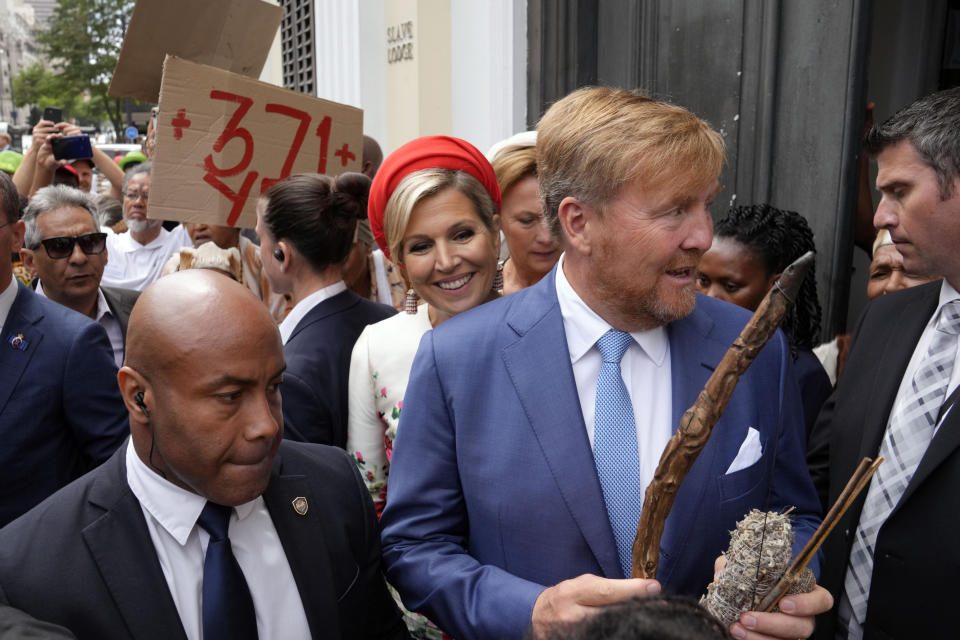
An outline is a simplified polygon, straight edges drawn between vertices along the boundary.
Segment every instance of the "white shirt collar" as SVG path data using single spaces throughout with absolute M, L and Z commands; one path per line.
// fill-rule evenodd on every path
M 96 320 L 99 322 L 105 317 L 113 317 L 113 314 L 105 297 L 101 288 L 98 287 L 97 291 L 98 295 Z
M 181 545 L 185 545 L 207 501 L 204 497 L 186 490 L 171 483 L 145 464 L 137 454 L 132 443 L 132 439 L 128 438 L 126 456 L 127 481 L 132 491 L 144 509 Z M 262 497 L 235 507 L 238 519 L 243 521 L 252 511 Z
M 144 245 L 133 238 L 132 234 L 129 230 L 116 236 L 117 239 L 116 248 L 124 252 L 131 252 L 139 250 L 153 250 L 165 247 L 170 232 L 161 226 L 160 232 L 156 238 L 150 242 Z
M 946 303 L 960 298 L 960 294 L 954 288 L 945 278 L 942 282 L 937 311 Z M 934 314 L 936 317 L 937 313 Z
M 556 290 L 563 319 L 571 362 L 576 362 L 595 345 L 598 340 L 612 327 L 580 298 L 565 276 L 563 266 L 565 254 L 562 254 L 558 262 L 556 273 Z M 658 366 L 662 365 L 667 353 L 669 344 L 666 328 L 662 326 L 650 330 L 630 332 L 635 341 L 652 361 Z
M 0 294 L 0 329 L 5 329 L 6 321 L 10 311 L 18 293 L 18 284 L 15 276 L 11 275 L 11 281 Z
M 309 295 L 296 304 L 279 326 L 282 342 L 286 344 L 299 322 L 316 306 L 325 300 L 330 298 L 348 289 L 342 279 Z
M 113 317 L 112 313 L 101 289 L 98 286 L 97 293 L 97 308 L 96 321 L 99 322 L 106 316 Z M 38 280 L 36 290 L 37 295 L 47 298 L 42 286 L 42 282 Z

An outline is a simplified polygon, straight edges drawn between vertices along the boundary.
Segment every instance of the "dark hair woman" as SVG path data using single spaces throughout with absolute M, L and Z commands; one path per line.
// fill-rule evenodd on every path
M 342 264 L 350 251 L 358 222 L 365 214 L 366 191 L 370 180 L 362 174 L 348 173 L 335 178 L 316 174 L 294 175 L 272 186 L 258 202 L 257 228 L 264 271 L 274 292 L 291 294 L 293 307 L 279 327 L 284 346 L 286 365 L 283 387 L 285 434 L 288 438 L 345 447 L 346 442 L 347 414 L 347 380 L 352 347 L 365 326 L 395 314 L 395 309 L 364 299 L 348 290 L 342 278 Z

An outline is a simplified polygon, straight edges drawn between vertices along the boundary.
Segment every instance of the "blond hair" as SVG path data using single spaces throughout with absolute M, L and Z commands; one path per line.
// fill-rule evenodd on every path
M 479 218 L 488 229 L 493 229 L 494 217 L 497 213 L 496 205 L 487 190 L 476 178 L 465 172 L 441 168 L 429 168 L 414 172 L 404 177 L 393 191 L 385 207 L 383 228 L 388 250 L 395 262 L 403 263 L 403 241 L 412 212 L 416 205 L 425 199 L 448 189 L 456 189 L 470 200 Z
M 524 178 L 537 175 L 537 156 L 535 147 L 521 147 L 497 154 L 492 163 L 502 194 L 506 195 L 507 191 Z
M 626 184 L 638 181 L 651 190 L 666 190 L 671 193 L 680 194 L 697 191 L 718 177 L 724 161 L 724 144 L 720 135 L 705 122 L 684 108 L 655 100 L 632 91 L 602 87 L 587 87 L 575 91 L 552 105 L 538 123 L 537 164 L 541 200 L 546 221 L 552 233 L 559 238 L 558 208 L 564 197 L 572 196 L 601 210 L 612 201 Z

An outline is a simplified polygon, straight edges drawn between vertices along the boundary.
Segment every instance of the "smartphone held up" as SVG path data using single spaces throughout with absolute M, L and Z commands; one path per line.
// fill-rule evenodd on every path
M 89 135 L 84 134 L 80 135 L 55 137 L 50 140 L 54 158 L 58 160 L 71 160 L 85 158 L 91 158 L 93 153 Z

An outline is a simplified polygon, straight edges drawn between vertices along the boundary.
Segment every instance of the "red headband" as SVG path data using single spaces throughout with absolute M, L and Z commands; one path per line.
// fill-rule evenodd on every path
M 375 240 L 388 259 L 392 259 L 383 232 L 384 215 L 387 203 L 397 186 L 407 175 L 423 169 L 440 168 L 465 172 L 477 179 L 489 193 L 499 211 L 501 207 L 501 194 L 493 168 L 483 154 L 471 144 L 463 140 L 447 136 L 426 136 L 408 142 L 391 154 L 380 167 L 371 185 L 368 204 L 368 217 Z

